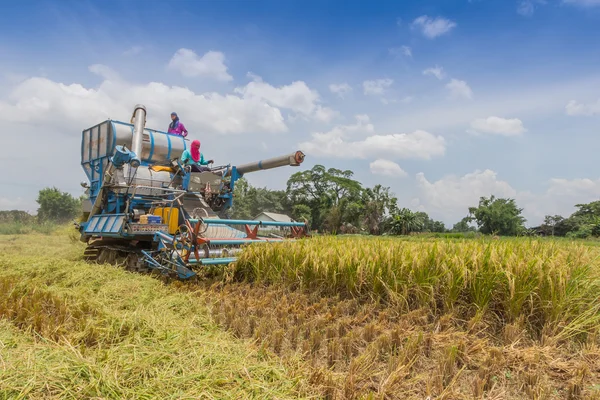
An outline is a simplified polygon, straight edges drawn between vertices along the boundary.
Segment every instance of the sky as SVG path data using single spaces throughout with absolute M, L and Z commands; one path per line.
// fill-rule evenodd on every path
M 202 153 L 217 164 L 239 164 L 302 150 L 306 156 L 303 165 L 247 174 L 247 178 L 254 186 L 284 189 L 290 174 L 319 164 L 329 168 L 350 169 L 364 186 L 385 185 L 398 197 L 400 206 L 427 212 L 450 227 L 468 214 L 468 207 L 477 205 L 481 195 L 514 198 L 531 226 L 541 223 L 546 214 L 569 216 L 576 204 L 600 199 L 600 177 L 596 162 L 600 141 L 600 0 L 526 0 L 350 1 L 191 1 L 85 0 L 37 1 L 23 0 L 3 3 L 0 26 L 0 208 L 36 212 L 38 190 L 53 186 L 78 196 L 86 179 L 80 164 L 81 131 L 109 118 L 128 122 L 135 104 L 144 104 L 148 109 L 147 127 L 166 131 L 172 110 L 177 112 L 193 138 L 202 141 Z

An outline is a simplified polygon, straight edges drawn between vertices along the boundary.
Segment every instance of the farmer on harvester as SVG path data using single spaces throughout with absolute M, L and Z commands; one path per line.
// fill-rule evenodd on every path
M 171 118 L 172 122 L 169 125 L 168 129 L 168 133 L 177 135 L 185 137 L 189 134 L 185 127 L 180 121 L 178 116 L 177 113 L 173 112 L 171 114 Z
M 185 165 L 191 166 L 191 172 L 202 172 L 210 170 L 207 166 L 206 168 L 205 165 L 211 164 L 215 161 L 211 160 L 205 161 L 203 155 L 200 151 L 200 145 L 201 145 L 199 140 L 194 140 L 191 144 L 190 150 L 187 149 L 183 151 L 181 158 L 181 162 Z

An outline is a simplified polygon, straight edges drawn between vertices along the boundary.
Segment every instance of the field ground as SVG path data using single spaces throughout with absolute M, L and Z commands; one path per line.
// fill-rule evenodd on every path
M 84 245 L 73 240 L 65 231 L 51 236 L 36 234 L 0 237 L 0 399 L 29 398 L 33 399 L 56 398 L 80 399 L 89 398 L 135 399 L 231 399 L 260 398 L 264 399 L 304 397 L 301 390 L 302 379 L 284 366 L 276 359 L 221 330 L 213 323 L 207 309 L 196 295 L 169 287 L 150 277 L 132 274 L 110 266 L 88 265 L 80 260 Z
M 253 247 L 220 278 L 193 284 L 171 283 L 166 285 L 150 277 L 132 274 L 107 265 L 89 265 L 80 261 L 83 247 L 65 228 L 52 235 L 37 233 L 0 236 L 0 398 L 293 398 L 496 399 L 600 399 L 600 247 L 579 242 L 520 239 L 445 239 L 317 238 L 283 246 Z

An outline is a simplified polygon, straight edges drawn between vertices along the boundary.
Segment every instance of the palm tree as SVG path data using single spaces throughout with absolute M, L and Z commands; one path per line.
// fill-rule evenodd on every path
M 397 234 L 406 235 L 412 232 L 419 231 L 422 229 L 423 222 L 419 215 L 406 208 L 403 208 L 395 215 L 392 224 L 392 233 Z

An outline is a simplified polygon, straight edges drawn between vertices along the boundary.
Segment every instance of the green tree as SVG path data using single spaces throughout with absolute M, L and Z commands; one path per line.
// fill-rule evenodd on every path
M 292 211 L 292 218 L 296 221 L 304 222 L 302 221 L 307 220 L 310 226 L 312 215 L 310 207 L 304 204 L 298 204 L 293 206 Z
M 469 207 L 469 213 L 470 219 L 476 221 L 480 231 L 485 234 L 496 234 L 506 236 L 516 236 L 524 230 L 524 226 L 525 218 L 521 215 L 522 209 L 517 207 L 514 199 L 495 198 L 492 194 L 489 199 L 481 196 L 478 207 Z
M 38 193 L 37 202 L 40 206 L 38 210 L 38 219 L 41 221 L 49 221 L 62 223 L 74 218 L 80 213 L 81 202 L 79 198 L 75 198 L 70 194 L 66 192 L 62 192 L 58 189 L 56 187 L 43 189 Z
M 4 211 L 0 211 L 0 223 L 32 223 L 35 217 L 28 213 L 24 211 L 18 210 L 6 210 Z
M 385 229 L 387 219 L 397 211 L 397 200 L 390 192 L 390 188 L 378 184 L 373 187 L 373 189 L 367 188 L 363 194 L 363 221 L 369 233 L 375 235 L 381 234 Z
M 248 199 L 249 184 L 245 178 L 241 178 L 235 182 L 234 195 L 231 217 L 234 219 L 244 219 L 244 220 L 252 218 L 250 207 L 249 198 Z
M 563 223 L 564 219 L 562 216 L 558 215 L 546 215 L 544 219 L 544 222 L 540 227 L 543 232 L 548 235 L 555 236 L 557 226 L 561 227 L 560 226 L 560 224 Z
M 398 235 L 406 235 L 413 232 L 418 232 L 422 230 L 424 221 L 423 220 L 422 215 L 413 212 L 409 209 L 403 208 L 396 214 L 395 214 L 391 223 L 391 233 Z
M 445 232 L 446 230 L 444 223 L 440 221 L 436 221 L 430 218 L 426 212 L 421 211 L 415 213 L 417 217 L 421 222 L 421 227 L 420 231 L 425 232 Z
M 327 218 L 327 230 L 337 230 L 345 222 L 356 219 L 356 203 L 360 203 L 363 189 L 360 183 L 352 178 L 353 172 L 349 170 L 343 170 L 331 168 L 327 169 L 321 165 L 316 165 L 311 169 L 293 174 L 287 182 L 287 192 L 288 200 L 292 205 L 303 204 L 311 209 L 311 220 L 312 228 L 322 229 Z M 329 213 L 335 208 L 335 217 Z
M 454 224 L 452 230 L 450 231 L 454 232 L 458 232 L 462 233 L 467 232 L 472 232 L 477 231 L 475 227 L 469 225 L 470 221 L 470 217 L 466 217 L 459 221 L 460 222 Z

